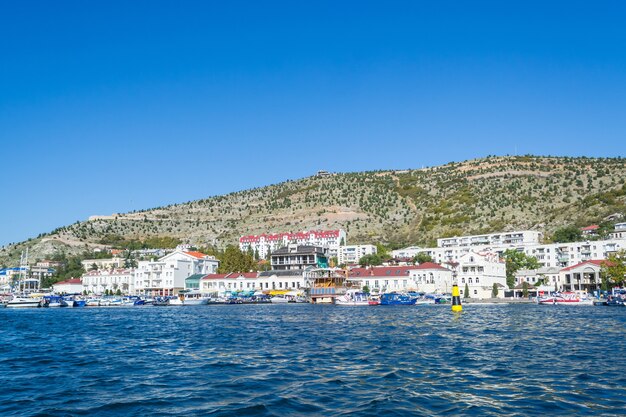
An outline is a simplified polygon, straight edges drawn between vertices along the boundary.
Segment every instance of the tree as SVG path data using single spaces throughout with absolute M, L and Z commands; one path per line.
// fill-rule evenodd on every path
M 382 259 L 388 259 L 390 256 L 387 247 L 381 244 L 376 244 L 377 250 L 377 255 Z
M 620 251 L 612 253 L 608 256 L 606 261 L 602 264 L 601 269 L 602 283 L 605 287 L 605 280 L 616 286 L 622 287 L 626 279 L 626 250 L 620 250 Z M 608 285 L 606 285 L 607 289 Z
M 579 227 L 573 226 L 566 226 L 555 230 L 552 239 L 554 242 L 561 243 L 581 241 L 582 239 L 582 232 Z
M 364 266 L 373 266 L 380 265 L 382 264 L 382 260 L 379 254 L 367 254 L 369 255 L 365 255 L 359 259 L 359 265 Z
M 370 288 L 366 285 L 365 284 L 362 288 L 362 291 L 367 294 L 371 293 L 370 292 Z
M 464 290 L 464 298 L 468 298 L 470 297 L 469 288 L 468 284 L 466 282 Z
M 506 270 L 507 284 L 509 288 L 513 288 L 515 280 L 515 273 L 521 269 L 527 269 L 531 270 L 538 269 L 540 266 L 536 258 L 536 257 L 527 255 L 514 249 L 508 249 L 503 254 L 506 264 Z
M 218 269 L 220 273 L 243 272 L 248 272 L 256 269 L 256 264 L 251 254 L 241 252 L 238 246 L 228 245 L 224 252 L 220 258 L 220 265 Z
M 433 261 L 432 257 L 428 254 L 424 252 L 419 252 L 413 259 L 414 263 L 421 264 L 425 263 L 426 262 L 433 262 Z
M 496 283 L 493 283 L 491 295 L 492 298 L 497 298 L 498 294 L 498 288 Z
M 121 296 L 122 294 L 122 293 L 121 289 L 118 288 L 115 294 L 118 296 Z

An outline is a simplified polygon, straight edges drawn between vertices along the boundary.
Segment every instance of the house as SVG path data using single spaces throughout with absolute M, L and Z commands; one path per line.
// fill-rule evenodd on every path
M 598 228 L 599 230 L 599 225 L 592 225 L 588 226 L 581 228 L 582 235 L 587 237 L 592 236 L 597 236 Z
M 272 291 L 289 290 L 302 290 L 305 286 L 302 270 L 274 270 L 272 271 L 241 273 L 215 274 L 209 274 L 201 278 L 200 283 L 200 292 L 222 296 L 228 292 L 249 291 L 262 291 L 268 293 Z
M 498 297 L 504 297 L 504 291 L 507 287 L 506 282 L 506 270 L 504 261 L 497 254 L 489 252 L 480 252 L 470 251 L 459 258 L 455 271 L 459 287 L 463 295 L 466 284 L 468 288 L 470 298 L 491 298 L 494 283 L 498 289 Z
M 53 284 L 53 292 L 59 294 L 77 294 L 82 293 L 83 289 L 82 280 L 79 278 L 73 278 L 68 280 L 59 282 Z
M 362 287 L 367 286 L 370 290 L 387 291 L 398 291 L 417 290 L 417 286 L 410 276 L 410 270 L 417 268 L 414 266 L 377 266 L 379 267 L 356 268 L 350 269 L 348 276 L 348 281 L 350 281 L 355 285 Z
M 409 276 L 415 284 L 418 291 L 422 291 L 428 293 L 451 293 L 453 283 L 453 271 L 438 264 L 430 262 L 426 262 L 413 267 L 409 270 Z
M 549 286 L 554 290 L 562 290 L 563 288 L 560 274 L 561 268 L 557 267 L 542 267 L 534 270 L 520 269 L 515 274 L 515 284 L 516 288 L 526 282 L 530 288 L 542 283 L 545 285 Z

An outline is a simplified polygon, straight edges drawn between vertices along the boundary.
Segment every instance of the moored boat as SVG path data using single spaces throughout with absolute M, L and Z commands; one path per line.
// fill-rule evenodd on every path
M 536 302 L 541 305 L 594 305 L 594 300 L 584 295 L 580 295 L 574 292 L 564 292 L 562 293 L 557 293 L 550 295 L 543 296 L 536 299 Z
M 402 293 L 390 292 L 392 293 L 385 293 L 381 295 L 380 301 L 380 305 L 415 305 L 417 299 L 410 296 L 406 294 Z
M 33 298 L 29 297 L 13 296 L 13 298 L 6 303 L 6 308 L 32 308 L 41 307 L 41 299 Z
M 346 291 L 346 293 L 337 297 L 335 301 L 335 305 L 354 306 L 365 306 L 369 305 L 369 294 L 362 292 L 362 291 L 350 289 Z

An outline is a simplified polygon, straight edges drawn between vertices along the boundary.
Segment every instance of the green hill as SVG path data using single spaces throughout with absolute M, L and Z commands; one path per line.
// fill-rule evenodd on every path
M 572 224 L 582 226 L 599 221 L 615 213 L 626 214 L 626 164 L 623 158 L 580 158 L 519 156 L 513 157 L 490 157 L 417 170 L 387 171 L 333 174 L 329 176 L 316 176 L 170 206 L 95 218 L 63 227 L 25 242 L 5 248 L 0 252 L 0 259 L 4 264 L 17 259 L 25 245 L 31 246 L 31 259 L 48 257 L 56 252 L 77 253 L 89 248 L 120 244 L 123 240 L 155 237 L 176 238 L 194 244 L 223 246 L 236 243 L 239 235 L 314 229 L 344 228 L 348 233 L 349 243 L 383 243 L 394 246 L 413 244 L 433 245 L 437 237 L 523 229 L 540 230 L 548 235 L 558 227 Z

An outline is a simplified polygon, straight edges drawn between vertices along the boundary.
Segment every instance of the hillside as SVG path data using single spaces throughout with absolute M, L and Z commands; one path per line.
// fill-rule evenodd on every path
M 176 237 L 193 244 L 223 246 L 236 243 L 239 235 L 314 229 L 343 228 L 347 230 L 350 243 L 378 242 L 396 246 L 412 244 L 432 245 L 437 237 L 522 229 L 541 230 L 548 234 L 556 228 L 568 224 L 584 225 L 599 221 L 614 213 L 626 214 L 626 165 L 624 159 L 542 157 L 524 156 L 520 157 L 490 157 L 417 170 L 387 171 L 336 174 L 326 177 L 311 177 L 175 205 L 110 216 L 102 216 L 63 227 L 20 244 L 4 248 L 0 252 L 0 262 L 7 263 L 19 259 L 19 253 L 27 244 L 31 249 L 31 259 L 44 258 L 58 251 L 74 253 L 125 238 L 142 239 L 153 236 Z

